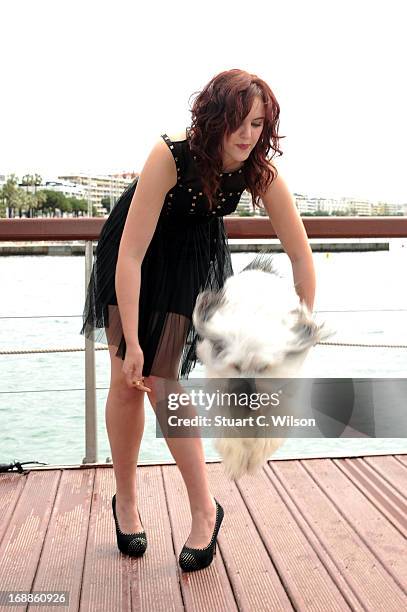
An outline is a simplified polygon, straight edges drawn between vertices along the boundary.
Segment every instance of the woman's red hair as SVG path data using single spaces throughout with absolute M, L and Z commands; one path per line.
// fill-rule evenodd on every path
M 223 168 L 222 159 L 222 144 L 224 134 L 227 138 L 238 129 L 250 111 L 256 96 L 260 97 L 264 103 L 265 117 L 262 132 L 258 141 L 245 162 L 243 168 L 247 189 L 251 194 L 254 209 L 259 203 L 260 197 L 279 173 L 267 157 L 270 149 L 281 156 L 282 152 L 278 147 L 279 139 L 285 137 L 278 134 L 280 107 L 270 87 L 258 76 L 239 69 L 233 69 L 219 73 L 213 77 L 194 100 L 191 110 L 190 145 L 191 151 L 195 157 L 204 190 L 212 209 L 216 199 L 216 194 L 220 186 L 220 174 Z

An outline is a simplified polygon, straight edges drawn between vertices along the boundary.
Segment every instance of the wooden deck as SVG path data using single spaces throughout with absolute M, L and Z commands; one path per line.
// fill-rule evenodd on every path
M 185 574 L 178 567 L 177 556 L 189 533 L 190 519 L 186 490 L 177 465 L 139 466 L 138 473 L 140 513 L 150 545 L 144 557 L 133 560 L 117 551 L 110 498 L 116 489 L 112 466 L 82 466 L 76 469 L 36 469 L 24 474 L 10 473 L 0 474 L 0 562 L 1 590 L 40 591 L 69 591 L 69 607 L 14 606 L 9 610 L 42 609 L 102 612 L 135 610 L 152 612 L 191 610 L 214 612 L 240 610 L 249 612 L 299 610 L 326 612 L 349 610 L 399 612 L 407 609 L 406 587 L 407 583 L 407 454 L 342 459 L 273 460 L 256 476 L 244 478 L 237 482 L 227 480 L 220 463 L 207 463 L 213 493 L 224 507 L 225 516 L 218 540 L 218 552 L 212 565 L 200 572 Z

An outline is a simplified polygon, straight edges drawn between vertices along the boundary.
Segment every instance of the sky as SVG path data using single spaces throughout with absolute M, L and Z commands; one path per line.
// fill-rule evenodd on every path
M 407 203 L 406 175 L 407 89 L 405 74 L 406 42 L 403 0 L 264 0 L 207 0 L 203 1 L 106 0 L 2 0 L 0 117 L 1 123 L 0 174 L 40 173 L 45 179 L 66 173 L 140 171 L 152 146 L 162 133 L 177 133 L 190 124 L 190 109 L 194 96 L 219 72 L 237 67 L 259 76 L 269 84 L 280 104 L 280 147 L 284 155 L 273 160 L 292 193 L 330 197 L 349 197 Z

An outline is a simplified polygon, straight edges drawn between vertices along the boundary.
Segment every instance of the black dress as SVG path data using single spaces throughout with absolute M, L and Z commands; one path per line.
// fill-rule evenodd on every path
M 144 355 L 143 376 L 153 375 L 172 379 L 187 378 L 197 361 L 196 348 L 198 336 L 192 322 L 192 315 L 197 295 L 205 289 L 219 290 L 233 271 L 223 220 L 223 216 L 235 211 L 245 186 L 244 168 L 221 174 L 221 184 L 214 210 L 210 211 L 189 145 L 189 135 L 187 130 L 187 139 L 172 142 L 166 134 L 162 135 L 175 160 L 177 169 L 177 183 L 166 195 L 155 230 L 141 265 L 138 339 Z M 124 359 L 126 348 L 115 289 L 115 272 L 120 241 L 129 208 L 137 183 L 136 178 L 125 190 L 115 204 L 100 233 L 84 308 L 81 334 L 92 340 L 117 347 L 116 356 Z

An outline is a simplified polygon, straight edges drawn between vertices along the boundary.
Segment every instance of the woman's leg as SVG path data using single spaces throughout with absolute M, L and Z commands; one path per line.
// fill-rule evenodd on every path
M 137 493 L 136 472 L 139 450 L 144 429 L 144 391 L 129 388 L 122 372 L 123 360 L 115 356 L 118 347 L 109 345 L 111 365 L 111 376 L 110 387 L 107 399 L 105 413 L 106 424 L 110 445 L 116 482 L 116 508 L 118 521 L 121 529 L 124 533 L 136 533 L 143 529 L 139 519 L 137 508 Z
M 216 506 L 212 495 L 210 491 L 203 447 L 201 438 L 182 438 L 166 437 L 166 441 L 170 451 L 179 468 L 187 489 L 192 519 L 192 528 L 186 544 L 192 547 L 205 547 L 209 542 L 214 528 L 216 517 Z M 152 393 L 148 393 L 151 405 L 156 411 L 157 398 L 164 398 L 165 387 L 169 384 L 168 380 L 154 376 L 151 376 L 145 379 L 146 385 L 152 389 Z M 181 393 L 185 391 L 177 381 L 171 381 L 171 392 Z

